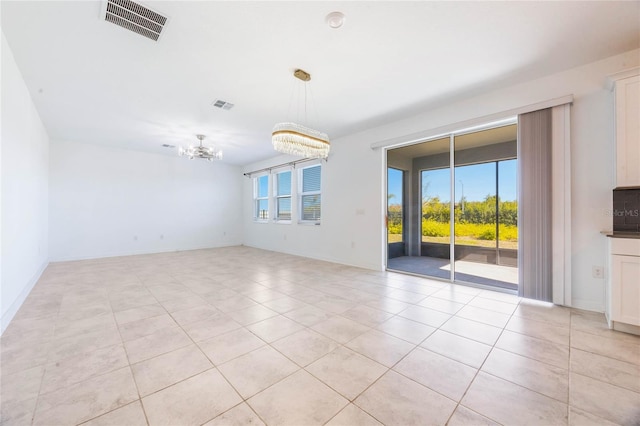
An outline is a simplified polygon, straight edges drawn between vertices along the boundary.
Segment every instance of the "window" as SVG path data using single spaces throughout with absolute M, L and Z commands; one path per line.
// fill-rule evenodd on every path
M 269 188 L 268 184 L 269 180 L 269 175 L 265 175 L 254 178 L 254 220 L 263 221 L 267 221 L 269 218 Z
M 259 175 L 253 175 L 253 219 L 257 222 L 266 223 L 272 221 L 289 225 L 294 218 L 294 210 L 300 224 L 319 224 L 321 219 L 321 165 L 318 161 L 306 166 L 298 168 L 296 174 L 290 166 L 291 163 L 287 165 L 278 166 L 277 171 L 269 169 L 260 170 Z
M 292 188 L 291 179 L 291 171 L 285 171 L 275 174 L 275 181 L 274 191 L 275 197 L 275 217 L 277 221 L 290 221 L 292 216 L 291 203 L 291 192 Z
M 318 223 L 320 222 L 321 214 L 321 166 L 320 164 L 305 168 L 300 170 L 300 221 L 312 221 Z

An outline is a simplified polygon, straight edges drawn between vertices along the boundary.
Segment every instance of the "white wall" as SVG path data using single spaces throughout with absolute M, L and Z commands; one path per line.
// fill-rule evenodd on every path
M 382 152 L 369 149 L 363 150 L 362 146 L 347 144 L 333 144 L 331 157 L 328 162 L 322 162 L 322 217 L 320 226 L 299 224 L 294 219 L 291 224 L 261 223 L 253 222 L 253 206 L 252 202 L 253 186 L 251 178 L 245 178 L 243 199 L 244 203 L 244 245 L 373 269 L 381 269 L 383 243 L 381 229 L 380 201 L 382 194 Z M 271 165 L 283 164 L 292 158 L 285 156 L 281 156 L 268 161 L 258 163 L 245 167 L 245 173 Z M 294 218 L 298 209 L 294 209 Z
M 48 171 L 49 139 L 3 33 L 1 39 L 1 136 L 0 154 L 1 158 L 1 246 L 0 279 L 1 330 L 4 331 L 48 263 Z
M 50 156 L 50 253 L 52 261 L 102 257 L 236 245 L 242 244 L 242 225 L 239 211 L 241 204 L 242 174 L 240 168 L 222 163 L 188 159 L 175 156 L 146 153 L 81 143 L 52 141 Z
M 244 187 L 244 219 L 245 243 L 252 246 L 382 270 L 384 263 L 384 207 L 386 199 L 384 192 L 384 149 L 371 150 L 371 143 L 411 134 L 513 109 L 570 94 L 574 95 L 571 130 L 572 170 L 572 305 L 580 308 L 604 311 L 604 281 L 591 276 L 591 265 L 606 265 L 606 241 L 599 231 L 611 228 L 611 218 L 604 213 L 611 205 L 611 192 L 613 185 L 613 96 L 605 87 L 606 75 L 639 65 L 640 50 L 630 52 L 532 81 L 494 91 L 427 111 L 411 117 L 349 136 L 335 139 L 332 144 L 332 153 L 323 170 L 323 217 L 321 226 L 311 227 L 296 225 L 257 224 L 252 221 L 251 208 L 252 186 L 247 178 Z M 248 166 L 247 171 L 283 162 L 281 157 Z

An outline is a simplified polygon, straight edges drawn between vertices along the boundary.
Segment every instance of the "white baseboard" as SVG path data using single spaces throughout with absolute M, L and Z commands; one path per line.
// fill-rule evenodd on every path
M 383 271 L 385 270 L 383 265 L 366 262 L 362 263 L 350 262 L 341 259 L 330 257 L 313 255 L 308 253 L 302 253 L 298 251 L 283 250 L 279 250 L 268 247 L 243 243 L 244 246 L 264 250 L 281 253 L 302 257 L 323 261 L 354 267 L 377 271 Z
M 54 257 L 49 260 L 52 262 L 64 262 L 71 261 L 90 260 L 107 258 L 132 256 L 149 254 L 153 254 L 177 252 L 207 249 L 238 246 L 242 243 L 238 241 L 236 242 L 232 242 L 220 244 L 210 244 L 199 246 L 193 246 L 180 248 L 149 250 L 129 251 L 100 253 L 96 254 L 80 256 L 68 256 Z
M 601 313 L 604 312 L 604 307 L 602 303 L 596 302 L 591 300 L 577 299 L 573 299 L 571 307 L 573 308 Z
M 46 268 L 49 264 L 49 262 L 45 261 L 27 283 L 27 284 L 6 312 L 2 314 L 0 321 L 0 335 L 3 334 L 6 329 L 26 299 Z

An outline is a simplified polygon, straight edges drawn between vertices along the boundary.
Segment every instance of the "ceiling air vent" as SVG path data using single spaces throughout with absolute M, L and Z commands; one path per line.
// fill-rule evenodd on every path
M 138 34 L 158 42 L 164 27 L 168 20 L 168 18 L 148 8 L 129 0 L 106 0 L 103 4 L 103 14 L 105 21 L 113 23 Z
M 234 104 L 221 100 L 217 100 L 213 102 L 213 106 L 224 110 L 229 110 L 233 108 L 234 106 Z
M 167 144 L 162 144 L 162 147 L 169 148 L 173 148 L 177 147 L 175 145 Z

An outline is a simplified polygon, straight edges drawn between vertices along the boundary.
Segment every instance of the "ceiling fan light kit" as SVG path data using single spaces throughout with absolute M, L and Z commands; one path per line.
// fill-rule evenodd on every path
M 222 151 L 218 150 L 214 147 L 209 147 L 203 146 L 203 140 L 205 139 L 205 135 L 200 135 L 196 135 L 199 141 L 199 146 L 190 145 L 188 148 L 179 147 L 179 155 L 188 157 L 189 159 L 193 159 L 197 158 L 202 159 L 209 161 L 219 160 L 222 159 Z

